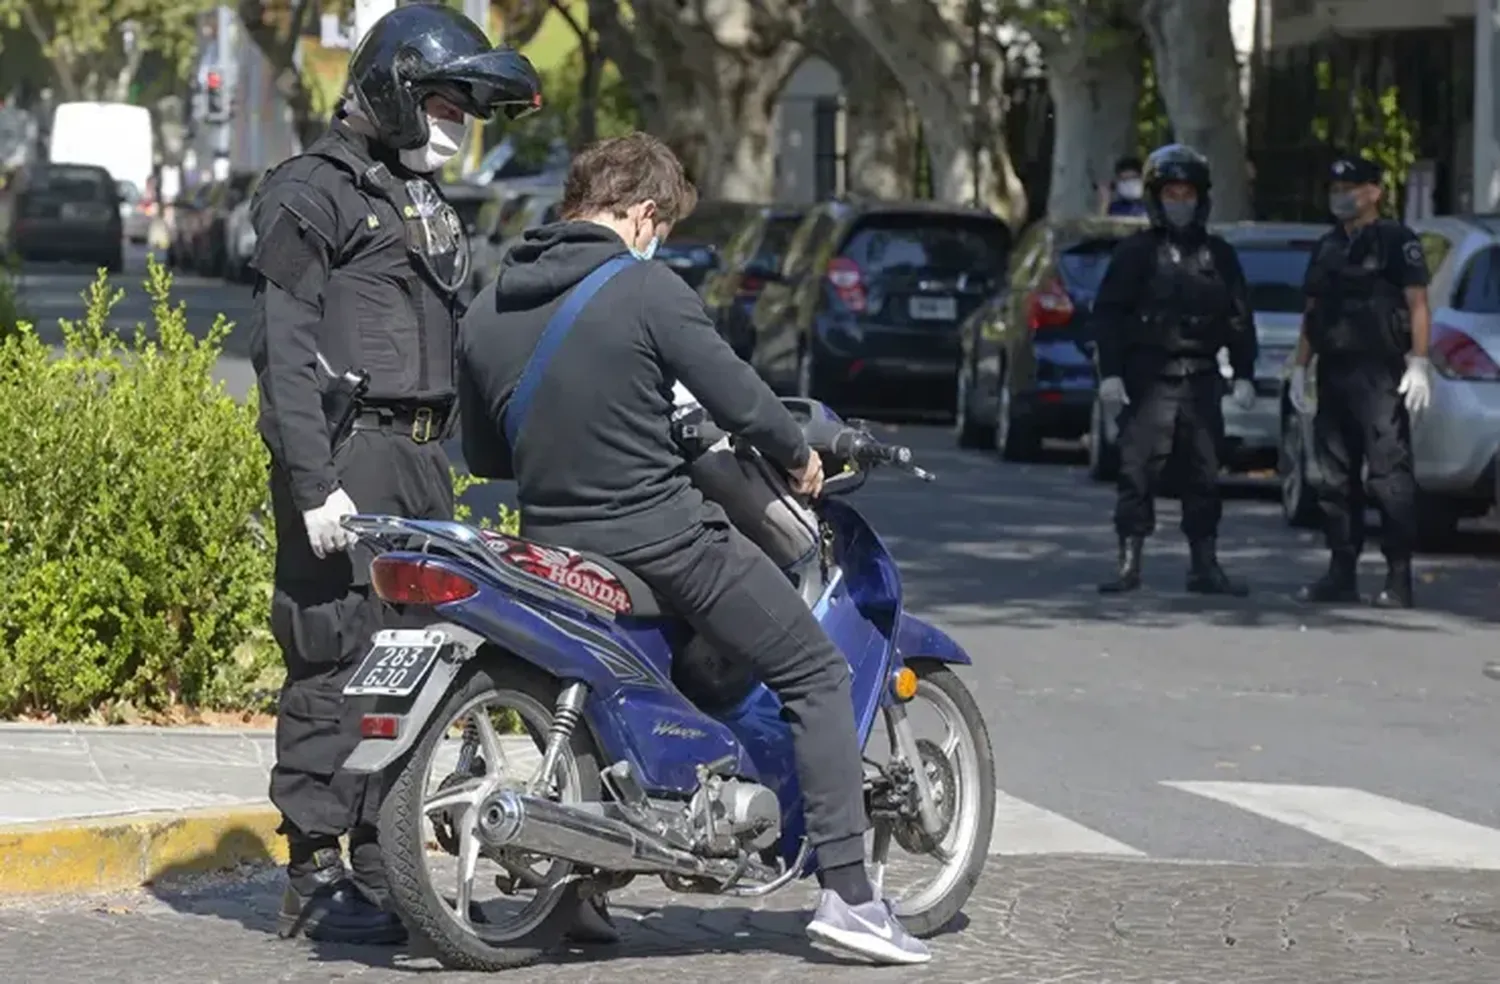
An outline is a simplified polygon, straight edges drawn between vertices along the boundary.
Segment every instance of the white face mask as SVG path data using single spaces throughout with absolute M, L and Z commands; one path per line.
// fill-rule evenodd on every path
M 469 135 L 470 125 L 468 116 L 461 123 L 434 117 L 429 114 L 427 118 L 429 129 L 429 140 L 424 146 L 400 152 L 400 162 L 412 171 L 425 174 L 435 172 L 459 153 Z
M 1119 198 L 1128 201 L 1136 201 L 1141 199 L 1143 195 L 1143 179 L 1133 178 L 1135 179 L 1120 179 L 1116 185 L 1116 191 Z

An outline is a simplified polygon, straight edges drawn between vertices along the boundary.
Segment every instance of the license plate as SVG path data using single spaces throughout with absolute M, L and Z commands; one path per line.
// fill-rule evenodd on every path
M 384 630 L 375 635 L 372 647 L 343 690 L 346 695 L 372 695 L 404 697 L 413 693 L 421 683 L 438 657 L 447 640 L 443 633 L 423 630 Z
M 909 298 L 909 313 L 911 318 L 915 320 L 942 320 L 951 321 L 956 318 L 957 310 L 956 300 L 951 297 L 924 297 L 918 296 Z
M 96 220 L 102 217 L 101 213 L 102 207 L 85 204 L 65 203 L 61 206 L 60 214 L 63 219 L 72 220 Z

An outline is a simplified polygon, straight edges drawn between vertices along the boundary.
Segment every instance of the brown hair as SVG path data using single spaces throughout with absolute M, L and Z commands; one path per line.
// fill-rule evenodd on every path
M 675 154 L 659 139 L 643 132 L 633 132 L 628 135 L 600 140 L 585 147 L 572 160 L 566 180 L 560 214 L 568 220 L 604 212 L 622 218 L 629 207 L 651 199 L 656 203 L 659 222 L 675 223 L 690 213 L 697 204 L 698 194 Z

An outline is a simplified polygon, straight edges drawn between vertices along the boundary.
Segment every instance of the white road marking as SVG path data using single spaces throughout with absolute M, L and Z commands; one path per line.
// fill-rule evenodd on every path
M 1129 856 L 1140 857 L 1144 853 L 1065 817 L 1011 796 L 997 790 L 993 834 L 989 850 L 993 855 L 1038 855 L 1061 854 Z
M 1351 788 L 1243 782 L 1165 781 L 1162 785 L 1221 802 L 1277 822 L 1283 823 L 1363 854 L 1386 866 L 1405 868 L 1443 868 L 1500 871 L 1500 830 L 1452 817 L 1427 808 Z

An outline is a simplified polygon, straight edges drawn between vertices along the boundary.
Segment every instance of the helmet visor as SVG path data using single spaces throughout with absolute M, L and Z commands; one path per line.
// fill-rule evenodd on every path
M 542 102 L 540 79 L 529 60 L 511 48 L 503 47 L 456 60 L 425 76 L 418 84 L 424 92 L 441 96 L 469 115 L 481 119 L 489 119 L 498 111 L 503 111 L 508 118 L 514 120 L 540 109 Z

